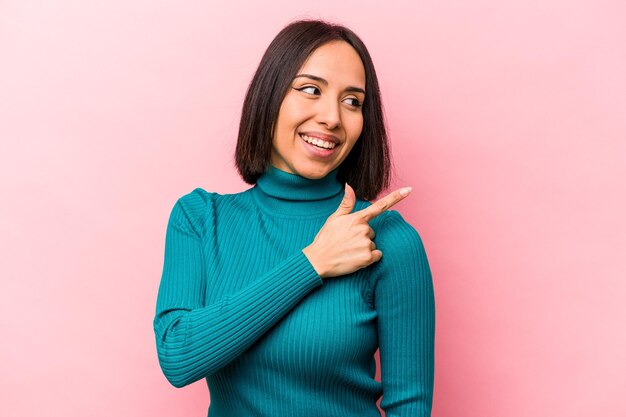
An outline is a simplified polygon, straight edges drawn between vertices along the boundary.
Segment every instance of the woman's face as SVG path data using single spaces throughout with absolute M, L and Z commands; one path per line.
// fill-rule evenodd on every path
M 332 41 L 321 46 L 311 54 L 297 73 L 280 107 L 273 137 L 271 159 L 272 165 L 281 170 L 313 179 L 321 178 L 340 165 L 346 158 L 361 134 L 363 123 L 362 104 L 365 97 L 365 70 L 358 53 L 345 41 Z

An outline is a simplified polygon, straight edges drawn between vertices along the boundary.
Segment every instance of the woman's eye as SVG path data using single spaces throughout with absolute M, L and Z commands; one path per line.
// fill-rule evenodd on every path
M 351 101 L 349 100 L 353 101 L 350 103 L 351 106 L 356 107 L 360 107 L 362 104 L 357 100 L 359 99 L 353 98 L 349 98 L 346 100 Z
M 305 92 L 308 94 L 317 95 L 315 92 L 320 90 L 317 87 L 313 86 L 307 86 L 299 88 L 296 90 Z

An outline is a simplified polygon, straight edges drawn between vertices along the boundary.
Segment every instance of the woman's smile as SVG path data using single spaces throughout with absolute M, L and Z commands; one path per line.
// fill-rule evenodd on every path
M 340 145 L 333 142 L 328 141 L 324 141 L 315 137 L 310 137 L 303 134 L 300 134 L 302 144 L 304 148 L 308 153 L 311 157 L 324 159 L 328 159 L 332 156 L 337 152 Z
M 328 149 L 332 149 L 335 148 L 337 142 L 333 141 L 334 140 L 329 140 L 312 135 L 308 134 L 300 133 L 300 136 L 308 143 L 310 143 L 322 148 Z
M 363 64 L 356 50 L 345 41 L 334 41 L 323 45 L 314 51 L 300 69 L 285 96 L 280 108 L 272 141 L 272 165 L 284 171 L 310 178 L 321 178 L 337 167 L 345 160 L 361 134 L 363 126 L 362 104 L 365 97 L 365 72 Z

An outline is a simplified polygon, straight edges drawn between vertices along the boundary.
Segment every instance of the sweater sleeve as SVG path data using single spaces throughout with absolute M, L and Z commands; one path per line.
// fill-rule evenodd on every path
M 304 254 L 300 251 L 284 259 L 271 270 L 251 282 L 248 286 L 209 305 L 204 305 L 205 279 L 206 267 L 199 222 L 195 216 L 208 211 L 206 200 L 191 192 L 177 201 L 171 212 L 166 230 L 164 264 L 156 304 L 156 312 L 153 322 L 159 363 L 165 376 L 172 385 L 179 388 L 201 379 L 225 366 L 248 348 L 266 332 L 314 288 L 322 284 L 322 280 Z
M 422 241 L 416 230 L 395 210 L 390 210 L 381 228 L 381 241 L 376 244 L 383 254 L 378 266 L 379 270 L 374 292 L 375 307 L 378 315 L 379 349 L 381 368 L 381 380 L 383 391 L 381 405 L 387 417 L 425 417 L 431 415 L 434 375 L 435 301 L 430 268 Z

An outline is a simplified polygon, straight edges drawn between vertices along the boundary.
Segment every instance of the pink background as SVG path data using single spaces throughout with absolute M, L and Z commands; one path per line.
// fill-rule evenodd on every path
M 256 2 L 160 1 L 54 1 L 0 0 L 0 246 L 2 273 L 0 284 L 0 416 L 205 416 L 209 398 L 204 381 L 179 390 L 169 385 L 158 366 L 152 324 L 163 259 L 165 227 L 174 200 L 198 186 L 222 194 L 247 189 L 233 167 L 232 159 L 243 94 L 265 48 L 282 27 L 296 17 L 321 17 L 348 25 L 360 34 L 370 49 L 379 74 L 395 157 L 396 186 L 411 185 L 415 191 L 396 208 L 422 235 L 431 264 L 437 301 L 436 369 L 433 417 L 624 416 L 626 384 L 626 186 L 626 7 L 623 1 L 574 0 L 350 2 L 318 1 L 313 8 L 282 1 Z

